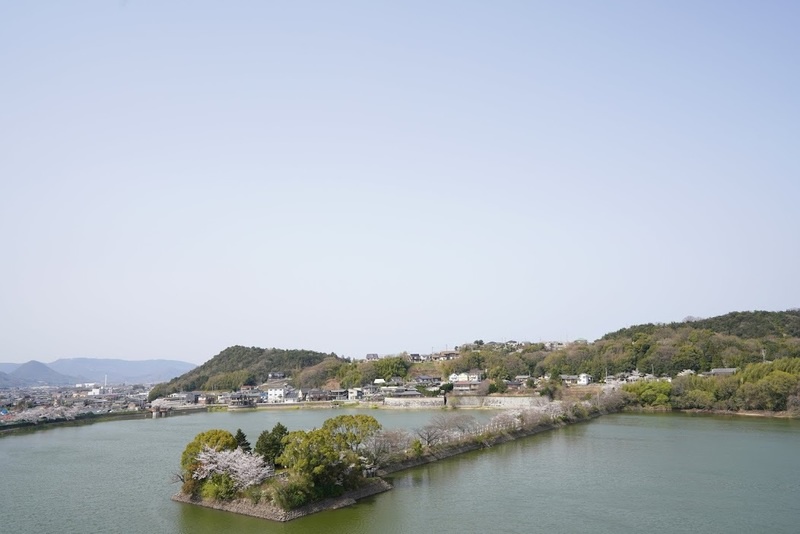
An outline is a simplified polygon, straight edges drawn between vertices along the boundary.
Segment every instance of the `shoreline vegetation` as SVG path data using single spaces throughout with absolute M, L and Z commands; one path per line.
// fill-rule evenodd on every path
M 485 425 L 477 424 L 473 417 L 453 409 L 444 410 L 427 425 L 412 431 L 383 431 L 373 417 L 362 415 L 343 415 L 327 420 L 320 429 L 283 434 L 281 445 L 284 449 L 273 460 L 285 470 L 276 473 L 267 466 L 268 475 L 255 478 L 253 484 L 245 487 L 241 482 L 240 467 L 226 471 L 215 468 L 220 464 L 212 448 L 214 443 L 223 450 L 243 441 L 249 447 L 244 436 L 234 440 L 229 432 L 214 430 L 199 434 L 187 447 L 182 457 L 183 489 L 171 498 L 175 501 L 281 522 L 288 521 L 324 510 L 332 510 L 353 504 L 358 500 L 393 489 L 391 484 L 382 478 L 393 473 L 508 442 L 619 411 L 623 408 L 622 394 L 614 393 L 588 401 L 569 402 L 553 401 L 542 407 L 522 410 L 504 410 Z M 247 457 L 240 445 L 236 453 L 229 451 L 216 454 Z M 264 431 L 256 447 L 257 452 L 263 438 L 272 433 Z M 214 465 L 209 469 L 204 463 L 209 457 Z

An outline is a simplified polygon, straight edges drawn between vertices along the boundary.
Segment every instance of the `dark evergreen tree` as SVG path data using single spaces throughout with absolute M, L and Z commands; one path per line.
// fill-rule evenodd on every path
M 241 429 L 237 429 L 235 436 L 234 435 L 238 447 L 240 447 L 243 451 L 247 452 L 251 452 L 251 445 L 247 439 L 245 434 Z

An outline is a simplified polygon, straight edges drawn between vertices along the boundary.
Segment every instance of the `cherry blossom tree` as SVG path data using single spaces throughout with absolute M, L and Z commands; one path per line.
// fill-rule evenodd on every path
M 232 450 L 217 450 L 206 445 L 196 458 L 198 465 L 192 476 L 197 480 L 203 480 L 216 474 L 229 476 L 233 480 L 235 489 L 240 490 L 260 484 L 266 479 L 274 475 L 274 469 L 266 464 L 260 455 L 249 453 L 239 448 Z

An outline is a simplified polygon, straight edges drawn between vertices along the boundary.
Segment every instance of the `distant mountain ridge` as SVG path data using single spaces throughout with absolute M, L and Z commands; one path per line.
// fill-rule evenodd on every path
M 7 374 L 12 372 L 16 369 L 23 364 L 11 363 L 0 363 L 0 373 Z
M 48 364 L 32 360 L 24 364 L 0 363 L 0 387 L 22 387 L 40 385 L 71 385 L 88 382 L 113 384 L 154 383 L 163 382 L 182 375 L 195 368 L 195 364 L 173 360 L 152 360 L 132 361 L 116 359 L 70 358 L 60 359 Z
M 8 375 L 7 373 L 0 371 L 0 388 L 4 388 L 11 387 L 12 385 L 12 380 Z
M 62 385 L 74 384 L 74 378 L 57 372 L 43 363 L 32 360 L 21 365 L 8 375 L 16 385 L 28 386 L 41 385 L 53 385 L 57 386 Z
M 156 383 L 171 379 L 182 375 L 198 366 L 191 363 L 173 360 L 150 360 L 134 361 L 115 359 L 72 358 L 55 360 L 48 366 L 58 372 L 80 378 L 84 382 L 98 382 L 102 383 L 107 379 L 109 384 L 132 383 Z

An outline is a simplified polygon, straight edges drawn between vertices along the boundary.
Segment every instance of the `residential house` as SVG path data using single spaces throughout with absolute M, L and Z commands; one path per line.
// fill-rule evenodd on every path
M 309 389 L 306 394 L 306 401 L 321 401 L 328 400 L 328 394 L 320 389 Z
M 458 351 L 451 350 L 446 350 L 435 354 L 431 354 L 431 360 L 436 361 L 442 361 L 456 359 L 459 355 Z
M 267 391 L 267 403 L 282 403 L 284 400 L 288 392 L 288 388 L 285 384 L 277 387 L 270 387 Z
M 348 389 L 334 389 L 329 391 L 329 396 L 331 400 L 340 401 L 344 401 L 348 399 Z
M 434 377 L 426 375 L 420 375 L 415 379 L 418 384 L 425 385 L 431 385 L 436 384 L 440 382 L 439 378 Z
M 284 403 L 295 403 L 299 402 L 303 400 L 303 395 L 302 390 L 297 390 L 290 388 L 286 393 L 284 397 Z

